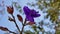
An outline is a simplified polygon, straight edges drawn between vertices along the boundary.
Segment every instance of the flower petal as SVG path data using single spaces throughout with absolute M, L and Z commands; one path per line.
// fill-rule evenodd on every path
M 32 10 L 29 12 L 33 15 L 37 14 L 39 12 L 34 11 L 36 10 Z
M 26 6 L 25 5 L 23 9 L 25 14 L 28 15 L 29 15 L 30 9 Z
M 32 17 L 39 17 L 40 15 L 41 14 L 37 14 L 39 13 L 34 10 L 30 10 L 32 11 L 30 13 Z
M 32 17 L 39 17 L 41 15 L 39 14 L 34 14 L 36 15 L 32 15 Z
M 34 22 L 34 18 L 30 16 L 26 16 L 27 21 L 29 21 Z

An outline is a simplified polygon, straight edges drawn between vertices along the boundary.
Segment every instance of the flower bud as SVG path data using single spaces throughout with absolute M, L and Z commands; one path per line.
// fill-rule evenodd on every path
M 7 11 L 9 14 L 13 14 L 14 8 L 13 10 L 13 6 L 11 7 L 12 6 L 7 6 Z
M 18 13 L 17 17 L 19 21 L 23 22 L 23 19 Z

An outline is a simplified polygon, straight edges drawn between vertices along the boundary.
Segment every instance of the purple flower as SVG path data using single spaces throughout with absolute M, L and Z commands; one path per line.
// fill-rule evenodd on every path
M 38 15 L 38 11 L 37 13 L 33 8 L 32 10 L 30 9 L 26 6 L 24 6 L 23 9 L 26 16 L 26 20 L 33 22 L 34 22 L 34 18 L 37 17 L 41 16 L 40 15 L 39 13 Z

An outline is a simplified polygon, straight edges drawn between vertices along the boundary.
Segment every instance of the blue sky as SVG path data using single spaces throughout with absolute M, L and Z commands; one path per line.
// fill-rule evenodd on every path
M 22 7 L 22 9 L 23 11 L 23 7 L 26 6 L 27 6 L 31 9 L 35 9 L 35 10 L 40 12 L 38 13 L 42 15 L 41 16 L 37 18 L 35 18 L 35 22 L 37 22 L 37 23 L 42 20 L 44 20 L 44 22 L 46 25 L 49 21 L 50 23 L 51 25 L 51 23 L 48 19 L 44 19 L 44 16 L 47 14 L 42 13 L 42 11 L 38 9 L 36 8 L 38 7 L 32 7 L 27 5 L 26 3 L 29 2 L 29 3 L 34 2 L 35 3 L 37 1 L 33 0 L 4 0 L 4 5 L 5 3 L 4 7 L 2 7 L 3 8 L 5 8 L 4 13 L 2 16 L 0 13 L 0 26 L 6 27 L 10 30 L 13 31 L 17 30 L 15 26 L 14 22 L 10 22 L 8 19 L 8 16 L 12 16 L 11 15 L 7 13 L 6 5 L 7 6 L 11 5 L 10 6 L 12 5 L 12 2 L 18 2 L 21 7 Z M 14 15 L 17 23 L 21 30 L 22 26 L 22 25 L 18 20 L 16 16 L 18 14 L 19 14 L 24 18 L 25 18 L 25 15 L 23 15 L 18 12 L 18 9 L 17 11 L 15 7 L 14 10 Z M 48 27 L 45 25 L 43 25 L 44 28 L 47 32 L 49 30 L 54 31 L 56 30 L 53 29 L 51 30 L 49 26 Z M 4 34 L 5 32 L 1 30 L 0 29 L 0 34 Z M 25 30 L 29 30 L 29 28 L 28 27 L 30 26 L 27 26 L 26 25 Z M 1 2 L 3 0 L 0 1 Z M 1 10 L 1 7 L 0 8 Z M 47 29 L 48 29 L 48 30 L 47 30 Z

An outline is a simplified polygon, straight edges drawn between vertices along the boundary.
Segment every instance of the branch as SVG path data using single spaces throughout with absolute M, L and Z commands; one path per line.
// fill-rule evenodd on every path
M 13 18 L 16 26 L 19 32 L 20 32 L 20 30 L 17 24 L 14 16 L 12 15 Z
M 9 31 L 10 33 L 17 34 L 15 32 Z
M 23 27 L 22 25 L 22 29 L 20 33 L 21 34 L 22 34 L 22 33 L 24 29 L 24 27 L 26 23 L 26 18 L 23 25 L 22 23 Z

